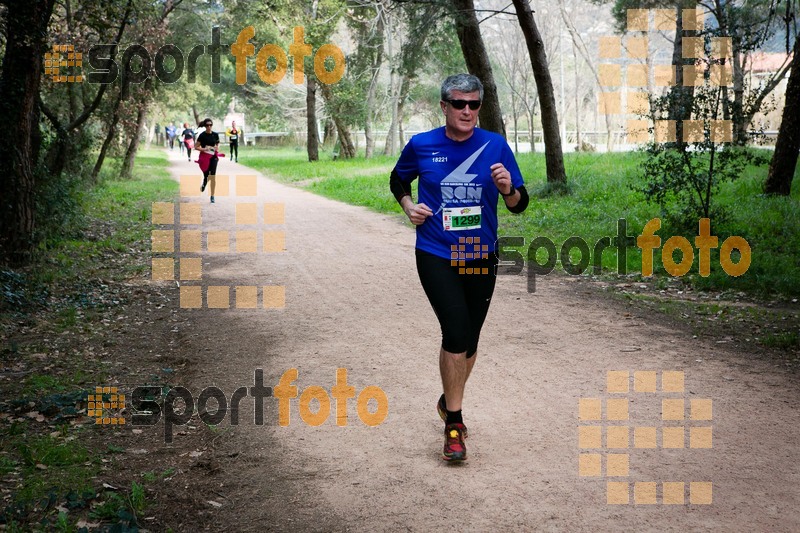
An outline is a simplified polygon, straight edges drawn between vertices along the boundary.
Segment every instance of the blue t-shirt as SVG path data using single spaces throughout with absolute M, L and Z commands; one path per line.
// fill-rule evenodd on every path
M 459 237 L 480 237 L 480 244 L 488 244 L 488 251 L 495 252 L 497 236 L 497 207 L 499 192 L 492 179 L 490 166 L 501 162 L 509 172 L 513 186 L 520 187 L 524 184 L 522 176 L 513 154 L 505 139 L 500 135 L 476 127 L 471 137 L 465 141 L 455 141 L 445 136 L 445 127 L 412 136 L 404 148 L 394 169 L 404 183 L 409 183 L 419 176 L 418 202 L 425 204 L 435 213 L 418 226 L 416 248 L 450 260 L 454 247 L 459 245 Z M 480 207 L 480 221 L 476 221 L 476 207 Z
M 166 132 L 168 137 L 171 138 L 176 136 L 176 127 L 172 125 L 168 126 L 166 126 Z

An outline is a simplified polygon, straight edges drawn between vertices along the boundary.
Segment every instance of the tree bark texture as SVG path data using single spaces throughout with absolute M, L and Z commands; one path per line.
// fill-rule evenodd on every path
M 559 129 L 556 102 L 552 82 L 548 68 L 546 55 L 543 41 L 536 24 L 528 0 L 513 0 L 521 29 L 525 38 L 539 95 L 548 183 L 566 183 L 566 177 Z
M 484 87 L 484 94 L 483 103 L 479 112 L 479 122 L 481 128 L 495 132 L 505 137 L 506 133 L 501 109 L 491 66 L 486 49 L 484 45 L 475 11 L 473 0 L 451 0 L 453 6 L 456 11 L 455 16 L 455 23 L 459 40 L 464 58 L 469 72 L 480 79 Z
M 785 104 L 774 153 L 770 165 L 767 179 L 765 183 L 765 193 L 770 194 L 789 195 L 791 191 L 791 186 L 797 163 L 800 146 L 800 35 L 798 35 L 794 44 L 793 59 L 785 97 Z
M 130 179 L 132 176 L 133 165 L 137 154 L 143 127 L 147 113 L 148 104 L 146 95 L 140 104 L 137 114 L 137 120 L 134 132 L 133 132 L 126 152 L 123 161 L 122 168 L 120 174 L 120 179 Z
M 335 124 L 340 144 L 340 148 L 339 157 L 343 159 L 347 159 L 355 157 L 356 153 L 356 149 L 349 130 L 346 124 L 338 115 L 331 113 L 331 118 Z M 333 97 L 332 92 L 329 85 L 321 83 L 320 88 L 322 95 L 326 102 L 332 101 Z
M 104 141 L 91 175 L 91 182 L 96 183 L 108 151 L 117 133 L 117 127 L 120 117 L 120 111 L 122 102 L 127 98 L 129 84 L 127 76 L 124 76 L 118 97 L 115 103 Z
M 684 30 L 683 15 L 684 3 L 680 0 L 676 7 L 676 25 L 677 29 L 673 45 L 672 64 L 675 68 L 675 84 L 670 90 L 670 99 L 668 111 L 668 119 L 674 121 L 676 125 L 676 139 L 679 146 L 684 145 L 683 121 L 690 119 L 694 100 L 694 86 L 685 86 L 683 67 L 695 64 L 693 59 L 683 57 L 682 42 L 684 37 L 696 37 L 697 33 L 695 30 Z
M 306 109 L 307 121 L 307 153 L 309 161 L 319 161 L 319 134 L 316 113 L 316 89 L 317 87 L 315 75 L 307 75 Z
M 40 144 L 38 103 L 44 53 L 46 49 L 47 30 L 54 6 L 54 0 L 27 0 L 8 3 L 5 18 L 7 39 L 0 80 L 0 112 L 8 132 L 13 132 L 12 148 L 0 161 L 0 174 L 6 182 L 0 203 L 0 263 L 15 266 L 22 265 L 29 259 L 33 244 L 35 225 L 34 215 L 35 199 L 35 167 L 38 161 Z

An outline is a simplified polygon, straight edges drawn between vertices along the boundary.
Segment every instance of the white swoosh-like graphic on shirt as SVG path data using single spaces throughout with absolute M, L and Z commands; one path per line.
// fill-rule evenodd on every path
M 466 159 L 443 179 L 441 183 L 469 183 L 478 175 L 468 173 L 468 170 L 486 147 L 490 141 L 488 141 Z M 445 205 L 444 200 L 435 214 L 441 212 Z

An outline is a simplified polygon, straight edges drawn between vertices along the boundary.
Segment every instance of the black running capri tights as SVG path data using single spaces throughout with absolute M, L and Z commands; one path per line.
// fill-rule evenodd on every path
M 451 261 L 417 249 L 416 254 L 417 269 L 422 286 L 440 323 L 442 335 L 442 349 L 452 353 L 466 353 L 468 359 L 476 354 L 481 329 L 489 309 L 496 281 L 497 256 L 492 251 L 487 258 L 469 261 L 462 267 L 451 265 Z M 459 274 L 459 268 L 487 269 L 487 274 Z
M 204 176 L 204 180 L 208 180 L 209 175 L 216 175 L 216 172 L 219 160 L 217 156 L 215 156 L 210 159 L 208 168 L 204 173 L 203 171 Z

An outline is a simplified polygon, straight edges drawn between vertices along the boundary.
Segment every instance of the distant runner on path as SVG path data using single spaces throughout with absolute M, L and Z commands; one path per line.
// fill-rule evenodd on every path
M 226 129 L 226 134 L 229 140 L 230 148 L 230 157 L 234 159 L 234 162 L 238 162 L 238 147 L 239 139 L 242 134 L 242 130 L 236 126 L 236 122 L 232 121 L 231 127 Z
M 213 122 L 210 118 L 206 118 L 198 126 L 206 129 L 197 136 L 197 148 L 199 151 L 198 163 L 205 177 L 201 186 L 201 192 L 205 191 L 206 185 L 210 183 L 210 202 L 215 204 L 215 199 L 216 171 L 219 158 L 225 155 L 218 152 L 219 142 L 220 142 L 218 133 L 212 131 Z
M 186 148 L 187 152 L 187 160 L 191 162 L 191 152 L 194 147 L 195 136 L 195 132 L 189 127 L 188 123 L 184 122 L 183 126 L 184 128 L 182 132 L 183 140 L 183 144 Z
M 174 143 L 177 132 L 176 128 L 173 122 L 169 122 L 171 123 L 166 127 L 166 134 L 170 150 L 174 150 Z

